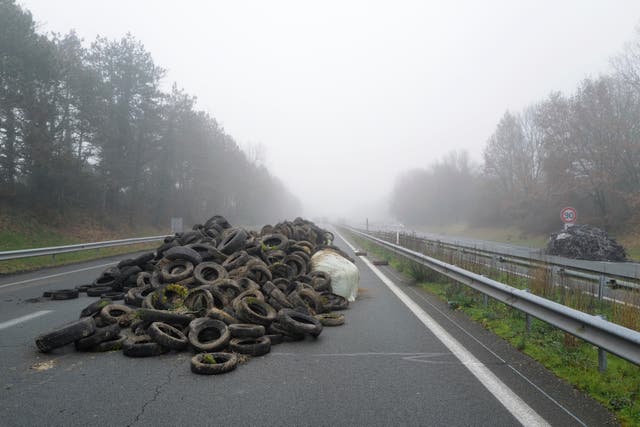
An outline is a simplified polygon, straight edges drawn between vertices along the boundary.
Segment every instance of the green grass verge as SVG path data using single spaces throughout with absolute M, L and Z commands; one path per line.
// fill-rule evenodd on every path
M 422 289 L 438 296 L 466 314 L 473 320 L 480 323 L 487 329 L 506 340 L 513 346 L 539 362 L 553 373 L 600 402 L 615 414 L 624 426 L 640 426 L 640 368 L 624 360 L 612 355 L 608 355 L 608 370 L 602 374 L 598 369 L 597 348 L 564 332 L 536 319 L 532 320 L 530 332 L 526 331 L 525 314 L 493 300 L 485 308 L 482 295 L 462 285 L 448 282 L 446 278 L 397 256 L 363 239 L 349 235 L 359 246 L 377 257 L 387 260 L 394 269 L 413 278 Z

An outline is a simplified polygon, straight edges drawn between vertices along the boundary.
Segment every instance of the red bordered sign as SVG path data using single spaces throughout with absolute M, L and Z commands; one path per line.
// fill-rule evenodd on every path
M 561 210 L 561 211 L 560 215 L 563 222 L 567 224 L 574 224 L 577 218 L 577 210 L 571 207 L 566 207 Z

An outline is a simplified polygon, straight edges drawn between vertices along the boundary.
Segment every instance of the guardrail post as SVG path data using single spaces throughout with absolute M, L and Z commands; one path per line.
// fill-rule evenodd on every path
M 605 372 L 607 369 L 607 353 L 603 348 L 599 347 L 598 348 L 598 366 L 599 372 Z M 606 320 L 606 316 L 604 315 L 599 315 L 597 316 L 603 319 Z
M 600 302 L 602 302 L 604 295 L 604 290 L 606 283 L 606 278 L 604 274 L 601 274 L 599 277 L 598 296 L 599 303 Z
M 532 321 L 531 316 L 527 313 L 525 313 L 526 332 L 529 333 L 531 330 L 531 325 Z M 524 289 L 524 291 L 528 293 L 529 291 L 529 289 Z
M 484 308 L 487 308 L 488 306 L 488 296 L 487 294 L 483 294 L 483 304 Z

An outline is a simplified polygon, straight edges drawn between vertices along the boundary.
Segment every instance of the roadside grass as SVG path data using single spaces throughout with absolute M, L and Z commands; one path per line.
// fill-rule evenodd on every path
M 0 210 L 0 251 L 5 251 L 56 246 L 138 237 L 168 234 L 168 229 L 149 227 L 130 228 L 130 227 L 109 228 L 92 219 L 84 217 L 75 218 L 60 222 L 55 225 L 47 225 L 40 219 L 31 214 L 23 212 Z M 152 242 L 133 245 L 87 250 L 56 255 L 25 258 L 4 261 L 0 261 L 0 275 L 34 270 L 49 267 L 62 265 L 140 251 L 155 249 L 161 242 Z
M 361 247 L 378 258 L 387 260 L 390 266 L 414 280 L 417 286 L 449 303 L 450 307 L 461 311 L 490 331 L 506 340 L 514 347 L 536 360 L 556 375 L 600 402 L 617 416 L 620 422 L 626 426 L 640 426 L 640 368 L 616 356 L 609 354 L 607 358 L 608 364 L 606 372 L 602 373 L 598 371 L 598 352 L 596 347 L 572 336 L 537 319 L 532 319 L 530 332 L 526 330 L 526 315 L 506 305 L 490 299 L 486 307 L 481 294 L 461 284 L 453 283 L 447 278 L 398 256 L 368 241 L 347 233 Z M 575 298 L 575 295 L 565 295 L 565 299 Z M 546 287 L 542 281 L 537 285 Z

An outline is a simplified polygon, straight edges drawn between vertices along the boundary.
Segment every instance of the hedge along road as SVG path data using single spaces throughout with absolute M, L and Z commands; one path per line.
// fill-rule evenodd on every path
M 48 289 L 70 287 L 91 281 L 103 267 L 88 268 L 108 262 L 104 260 L 38 273 L 49 278 L 40 281 L 32 275 L 3 278 L 0 285 L 29 280 L 25 285 L 12 285 L 0 289 L 0 348 L 2 363 L 0 378 L 0 424 L 9 426 L 98 424 L 105 425 L 216 425 L 226 423 L 241 425 L 516 425 L 520 424 L 585 425 L 613 423 L 610 415 L 597 404 L 576 393 L 531 361 L 474 325 L 444 316 L 443 306 L 401 283 L 391 270 L 381 272 L 357 259 L 361 274 L 361 297 L 345 313 L 348 322 L 342 327 L 326 328 L 319 339 L 276 345 L 269 354 L 249 361 L 231 373 L 210 377 L 190 373 L 188 352 L 143 359 L 128 358 L 119 353 L 77 353 L 70 347 L 48 354 L 37 353 L 33 338 L 49 328 L 73 319 L 95 298 L 82 297 L 74 300 L 26 302 Z M 445 345 L 425 324 L 415 313 L 424 309 L 460 347 Z M 390 280 L 404 296 L 389 287 L 385 282 Z M 488 371 L 490 375 L 472 375 L 472 371 Z M 344 242 L 337 238 L 339 245 L 352 254 Z

